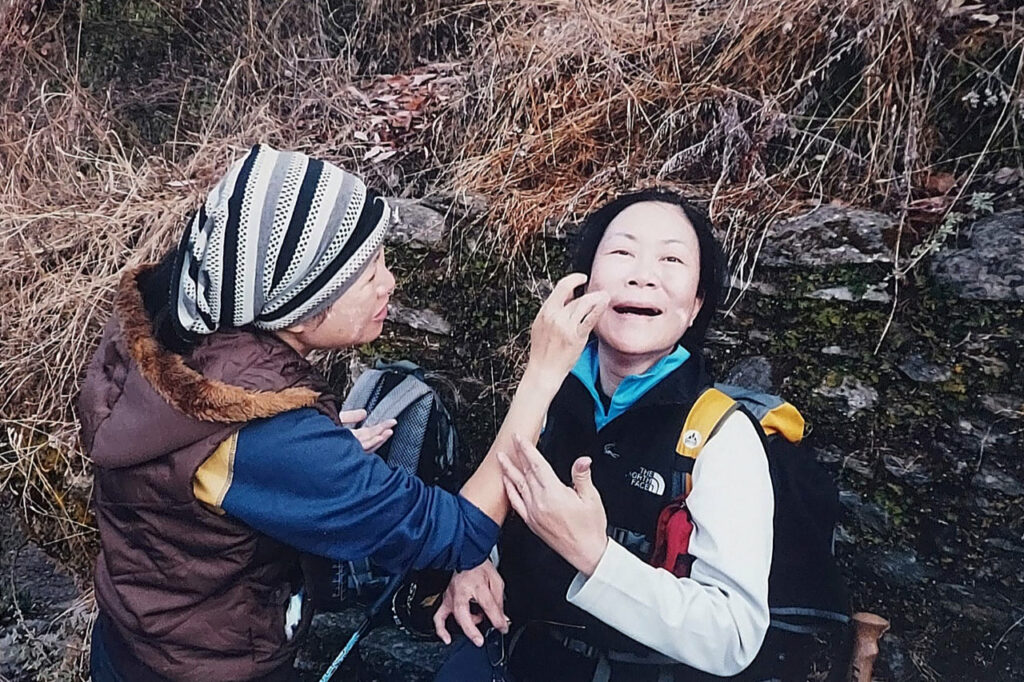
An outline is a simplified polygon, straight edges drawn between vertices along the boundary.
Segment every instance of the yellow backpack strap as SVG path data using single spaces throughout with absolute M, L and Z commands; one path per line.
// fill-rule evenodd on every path
M 690 410 L 676 446 L 677 455 L 695 460 L 708 440 L 714 435 L 720 425 L 738 406 L 735 400 L 720 390 L 710 387 L 700 395 Z M 692 487 L 692 476 L 687 472 L 685 484 L 685 495 L 689 494 Z M 687 468 L 692 472 L 692 466 Z
M 783 401 L 781 404 L 773 408 L 763 415 L 760 420 L 761 425 L 766 435 L 778 434 L 791 443 L 798 444 L 803 438 L 805 427 L 804 419 L 798 410 L 791 404 Z

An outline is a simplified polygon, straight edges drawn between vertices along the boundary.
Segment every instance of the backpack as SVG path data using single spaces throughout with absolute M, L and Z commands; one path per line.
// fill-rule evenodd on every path
M 459 468 L 464 463 L 454 422 L 438 391 L 427 382 L 428 377 L 422 368 L 409 361 L 386 363 L 379 360 L 374 368 L 364 371 L 358 378 L 342 405 L 342 410 L 365 409 L 368 416 L 356 428 L 390 419 L 398 420 L 392 435 L 376 452 L 391 468 L 401 468 L 430 485 L 437 485 L 453 493 L 460 486 L 462 473 Z M 354 604 L 368 605 L 381 597 L 394 577 L 377 568 L 368 558 L 356 561 L 320 561 L 314 566 L 311 590 L 317 611 L 340 611 Z M 410 584 L 416 587 L 425 583 L 447 583 L 446 572 L 426 570 L 417 572 L 401 586 L 407 592 Z
M 398 420 L 392 437 L 375 452 L 394 468 L 402 468 L 431 485 L 438 485 L 453 493 L 460 484 L 456 464 L 462 464 L 459 438 L 452 418 L 439 393 L 428 381 L 436 381 L 436 377 L 427 374 L 421 367 L 409 361 L 400 361 L 389 363 L 378 361 L 373 369 L 368 369 L 360 375 L 343 403 L 342 410 L 365 409 L 369 416 L 355 428 L 392 418 Z
M 681 577 L 688 575 L 692 559 L 687 552 L 692 523 L 684 502 L 692 487 L 691 475 L 697 456 L 727 417 L 737 410 L 744 411 L 758 426 L 766 450 L 775 501 L 773 554 L 769 577 L 770 627 L 765 641 L 803 642 L 802 649 L 813 636 L 844 630 L 850 619 L 847 594 L 834 557 L 834 530 L 839 514 L 838 489 L 831 476 L 816 462 L 812 450 L 803 444 L 804 421 L 798 410 L 780 397 L 730 385 L 717 384 L 700 395 L 687 416 L 676 447 L 671 484 L 673 501 L 659 514 L 651 563 Z

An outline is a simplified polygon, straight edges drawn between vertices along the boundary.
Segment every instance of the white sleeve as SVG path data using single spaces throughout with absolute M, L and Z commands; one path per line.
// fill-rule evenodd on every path
M 773 542 L 774 497 L 764 447 L 748 416 L 734 412 L 705 446 L 694 466 L 692 491 L 686 501 L 695 527 L 688 548 L 694 559 L 689 578 L 677 578 L 666 570 L 649 565 L 612 540 L 591 577 L 577 574 L 567 593 L 567 600 L 642 644 L 694 668 L 719 676 L 733 676 L 749 666 L 760 648 L 769 624 L 768 582 Z

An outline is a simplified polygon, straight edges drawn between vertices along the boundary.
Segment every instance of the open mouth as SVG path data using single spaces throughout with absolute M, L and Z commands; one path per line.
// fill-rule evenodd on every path
M 653 307 L 630 305 L 619 305 L 612 308 L 617 313 L 625 315 L 633 315 L 649 317 L 654 317 L 663 313 L 660 309 Z

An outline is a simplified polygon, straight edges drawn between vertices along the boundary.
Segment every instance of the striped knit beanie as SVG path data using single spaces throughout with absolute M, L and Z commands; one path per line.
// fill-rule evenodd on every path
M 185 331 L 199 335 L 210 334 L 223 327 L 240 327 L 251 324 L 264 330 L 280 330 L 327 309 L 351 285 L 381 245 L 392 218 L 388 204 L 357 177 L 333 165 L 296 152 L 281 152 L 264 145 L 255 145 L 245 157 L 233 165 L 211 192 L 186 230 L 178 249 L 171 295 L 176 298 L 177 321 Z

